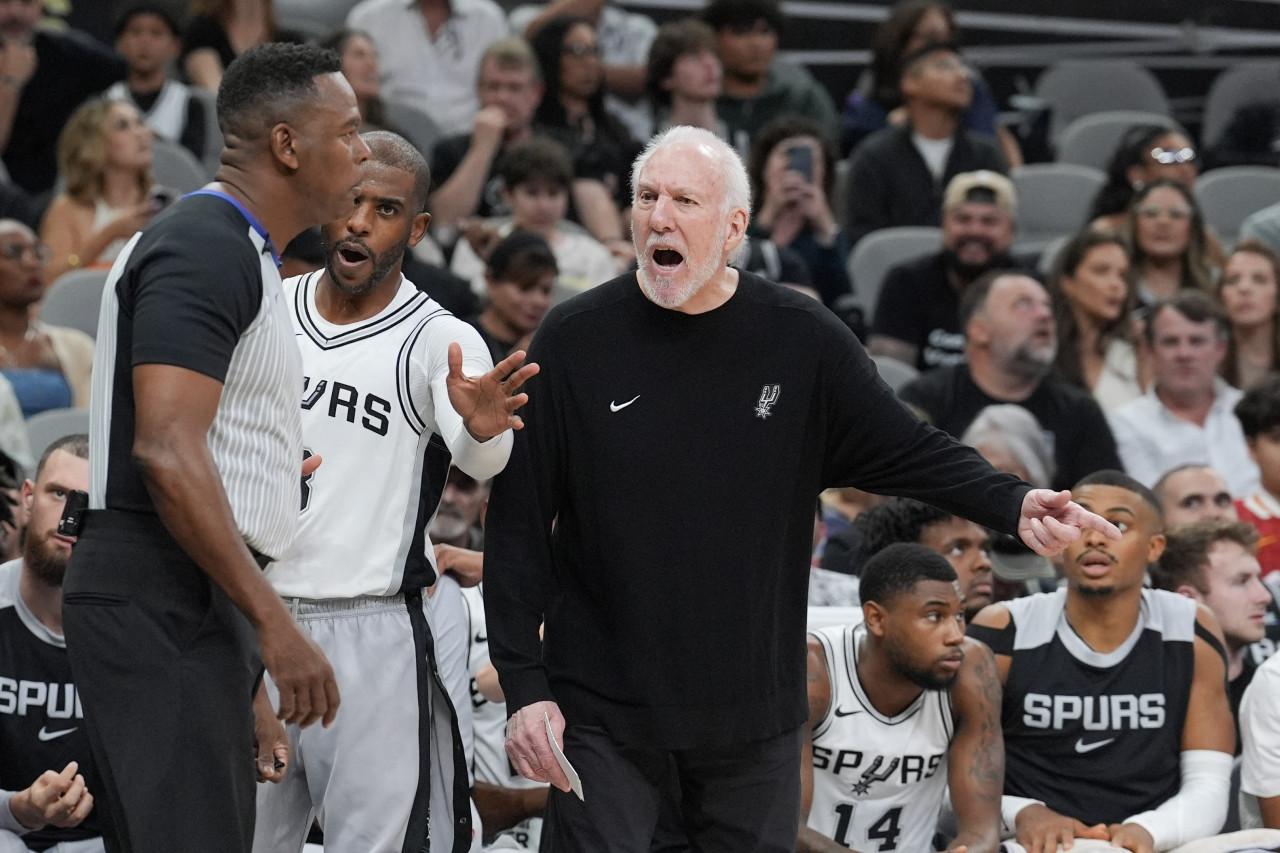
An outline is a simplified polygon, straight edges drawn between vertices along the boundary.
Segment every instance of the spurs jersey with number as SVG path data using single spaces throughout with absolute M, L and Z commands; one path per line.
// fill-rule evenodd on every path
M 509 788 L 527 788 L 546 787 L 545 783 L 536 782 L 525 778 L 511 768 L 505 750 L 505 731 L 507 716 L 505 703 L 494 703 L 484 697 L 477 688 L 476 674 L 490 662 L 482 585 L 461 590 L 468 609 L 470 626 L 468 665 L 471 677 L 471 694 L 474 728 L 474 778 L 478 781 Z M 518 849 L 537 850 L 539 842 L 542 822 L 541 817 L 532 817 L 500 833 L 486 849 Z
M 1164 802 L 1179 790 L 1181 738 L 1194 672 L 1194 640 L 1198 632 L 1195 601 L 1173 593 L 1143 589 L 1138 622 L 1130 636 L 1116 650 L 1103 654 L 1091 649 L 1069 625 L 1065 615 L 1065 589 L 1004 602 L 1012 617 L 1012 631 L 993 632 L 971 629 L 970 634 L 988 642 L 995 654 L 1012 656 L 1002 699 L 1006 760 L 1005 793 L 1044 801 L 1053 810 L 1080 819 L 1089 825 L 1118 823 Z
M 392 302 L 378 315 L 357 323 L 338 325 L 327 322 L 316 309 L 315 296 L 321 272 L 287 279 L 284 287 L 303 360 L 304 380 L 301 396 L 304 455 L 321 455 L 323 464 L 304 479 L 297 537 L 287 555 L 267 568 L 267 577 L 281 596 L 309 599 L 349 598 L 364 595 L 389 595 L 430 585 L 435 579 L 434 556 L 426 531 L 439 503 L 451 457 L 434 413 L 439 405 L 452 413 L 444 386 L 449 342 L 462 344 L 465 374 L 477 375 L 493 368 L 487 349 L 475 329 L 452 315 L 402 277 Z M 452 428 L 464 429 L 459 418 Z
M 947 782 L 947 754 L 954 732 L 950 691 L 926 690 L 907 708 L 892 718 L 877 712 L 861 685 L 856 667 L 865 628 L 861 625 L 827 627 L 811 633 L 822 643 L 826 658 L 832 698 L 826 714 L 813 729 L 813 798 L 807 826 L 843 845 L 865 853 L 927 853 L 934 850 L 933 838 Z

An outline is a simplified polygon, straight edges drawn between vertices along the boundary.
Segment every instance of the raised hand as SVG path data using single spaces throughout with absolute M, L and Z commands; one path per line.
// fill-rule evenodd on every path
M 1033 489 L 1026 494 L 1018 527 L 1019 537 L 1032 549 L 1043 556 L 1054 556 L 1080 537 L 1082 530 L 1086 528 L 1099 531 L 1112 539 L 1119 539 L 1121 534 L 1113 524 L 1073 502 L 1069 491 L 1056 492 L 1046 489 Z
M 517 351 L 500 362 L 490 371 L 480 376 L 468 377 L 462 373 L 462 352 L 459 344 L 451 342 L 448 352 L 449 372 L 446 381 L 450 403 L 464 422 L 469 433 L 478 441 L 486 441 L 508 429 L 521 429 L 524 421 L 513 413 L 528 401 L 528 394 L 517 393 L 520 387 L 540 370 L 536 364 L 524 364 L 525 352 Z

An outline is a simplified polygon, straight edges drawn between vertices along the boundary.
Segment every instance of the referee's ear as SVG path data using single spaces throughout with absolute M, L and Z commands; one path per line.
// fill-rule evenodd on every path
M 269 137 L 269 146 L 272 158 L 291 174 L 297 171 L 299 167 L 299 161 L 296 149 L 297 134 L 287 122 L 280 122 L 272 126 Z
M 410 233 L 408 245 L 410 248 L 416 246 L 426 234 L 432 216 L 424 211 L 414 216 Z

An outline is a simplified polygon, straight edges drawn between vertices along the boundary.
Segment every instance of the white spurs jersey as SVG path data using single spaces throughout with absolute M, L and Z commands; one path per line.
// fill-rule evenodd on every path
M 493 369 L 488 350 L 474 328 L 456 318 L 402 277 L 392 302 L 374 318 L 341 326 L 325 321 L 316 309 L 315 294 L 322 272 L 315 272 L 283 282 L 303 361 L 305 379 L 301 397 L 304 456 L 320 455 L 323 464 L 304 480 L 297 539 L 283 558 L 267 566 L 267 576 L 280 596 L 310 599 L 329 599 L 392 594 L 429 585 L 435 580 L 434 554 L 426 532 L 439 503 L 451 458 L 461 450 L 468 455 L 464 469 L 477 478 L 488 478 L 504 466 L 510 447 L 510 431 L 481 445 L 473 440 L 447 398 L 447 345 L 456 341 L 463 347 L 463 373 L 477 375 Z
M 886 717 L 874 708 L 863 689 L 856 670 L 859 649 L 865 635 L 864 626 L 831 626 L 811 633 L 824 645 L 832 697 L 826 714 L 813 729 L 813 798 L 807 826 L 843 845 L 867 853 L 932 853 L 937 821 L 947 783 L 947 754 L 953 734 L 953 716 L 949 691 L 925 690 L 909 707 L 895 717 Z

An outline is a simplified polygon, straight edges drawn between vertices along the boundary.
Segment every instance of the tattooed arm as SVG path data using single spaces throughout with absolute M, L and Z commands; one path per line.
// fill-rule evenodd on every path
M 802 728 L 801 780 L 802 784 L 801 817 L 795 853 L 848 853 L 849 849 L 808 827 L 807 822 L 813 798 L 814 780 L 812 730 L 827 714 L 831 700 L 831 689 L 827 663 L 821 643 L 811 635 L 808 639 L 807 670 L 807 686 L 809 709 L 809 716 Z
M 999 845 L 1001 799 L 1004 775 L 1004 749 L 1001 725 L 1001 685 L 993 653 L 982 643 L 969 638 L 964 645 L 965 659 L 951 692 L 956 721 L 956 730 L 948 751 L 949 783 L 952 803 L 958 821 L 959 833 L 948 849 L 966 847 L 969 853 L 994 853 Z

